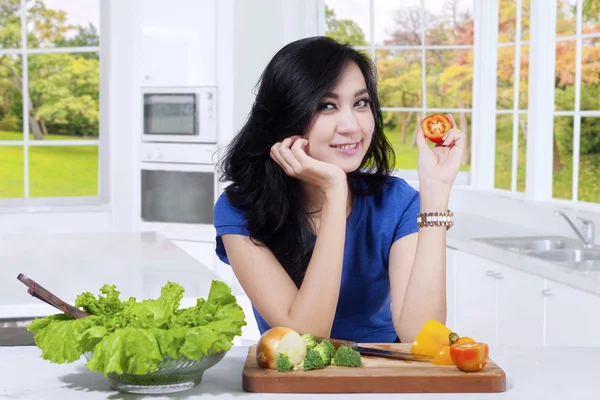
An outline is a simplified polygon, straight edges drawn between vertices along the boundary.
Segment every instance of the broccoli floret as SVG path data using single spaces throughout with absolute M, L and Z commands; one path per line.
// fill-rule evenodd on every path
M 287 355 L 280 352 L 276 363 L 276 367 L 277 371 L 282 372 L 287 372 L 290 370 L 294 367 L 290 361 Z
M 316 346 L 315 346 L 314 350 L 319 353 L 323 361 L 324 365 L 330 365 L 333 356 L 335 352 L 335 348 L 332 343 L 328 339 L 324 339 Z
M 305 357 L 301 365 L 302 369 L 306 371 L 314 369 L 321 369 L 326 367 L 321 356 L 318 352 L 313 349 L 308 349 Z
M 307 348 L 307 349 L 311 349 L 315 347 L 318 344 L 316 340 L 313 335 L 309 333 L 306 333 L 301 335 L 302 339 L 305 341 Z
M 340 345 L 331 361 L 331 365 L 346 367 L 358 367 L 362 366 L 362 362 L 361 358 L 360 353 L 344 345 Z

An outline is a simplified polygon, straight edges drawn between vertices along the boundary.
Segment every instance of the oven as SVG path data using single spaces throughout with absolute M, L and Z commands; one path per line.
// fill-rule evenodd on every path
M 218 188 L 218 179 L 213 156 L 217 150 L 216 146 L 204 145 L 154 143 L 156 144 L 141 143 L 139 178 L 139 199 L 137 210 L 138 230 L 159 232 L 171 239 L 209 242 L 215 240 L 215 231 L 213 225 L 214 206 Z

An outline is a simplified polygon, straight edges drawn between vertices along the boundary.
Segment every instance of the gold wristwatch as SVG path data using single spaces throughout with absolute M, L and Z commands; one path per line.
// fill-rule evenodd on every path
M 419 228 L 425 227 L 442 226 L 446 226 L 446 230 L 448 230 L 453 226 L 454 222 L 454 214 L 449 210 L 446 212 L 422 212 L 417 215 L 417 223 Z

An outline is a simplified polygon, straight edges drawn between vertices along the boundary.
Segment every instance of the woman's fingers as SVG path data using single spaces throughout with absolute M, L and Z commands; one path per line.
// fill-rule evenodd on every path
M 416 142 L 419 149 L 420 150 L 424 150 L 422 149 L 428 148 L 427 142 L 423 132 L 420 124 L 417 124 Z
M 295 142 L 302 140 L 300 136 L 293 136 L 283 140 L 283 141 L 277 143 L 271 147 L 271 156 L 285 171 L 290 176 L 295 176 L 300 173 L 303 169 L 301 162 L 297 159 L 291 149 Z
M 306 166 L 311 160 L 311 159 L 306 153 L 304 149 L 308 144 L 308 140 L 300 138 L 295 141 L 291 147 L 291 151 L 295 158 L 302 166 Z
M 279 142 L 275 144 L 271 147 L 271 151 L 270 153 L 271 157 L 281 168 L 289 175 L 293 174 L 294 172 L 293 168 L 284 160 L 281 154 L 281 148 L 284 144 L 285 140 L 283 142 Z
M 304 139 L 288 139 L 290 138 L 284 140 L 285 145 L 282 144 L 279 151 L 283 159 L 292 169 L 295 174 L 300 174 L 303 168 L 301 163 L 295 155 L 292 149 L 297 145 L 298 141 Z
M 464 136 L 465 134 L 461 131 L 457 129 L 453 129 L 449 130 L 443 142 L 443 146 L 462 147 L 464 144 Z

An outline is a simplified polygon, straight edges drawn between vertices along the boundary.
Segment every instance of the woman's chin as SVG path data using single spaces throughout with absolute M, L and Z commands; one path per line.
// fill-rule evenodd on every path
M 347 174 L 352 173 L 358 170 L 360 166 L 360 163 L 354 162 L 352 163 L 335 163 Z

